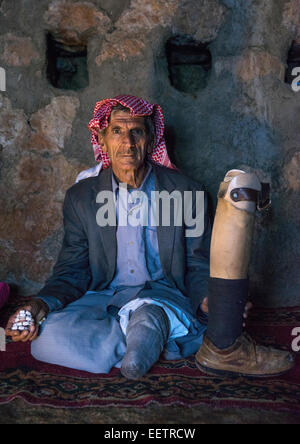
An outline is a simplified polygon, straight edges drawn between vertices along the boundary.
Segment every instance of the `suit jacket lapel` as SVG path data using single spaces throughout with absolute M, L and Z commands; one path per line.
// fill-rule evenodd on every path
M 159 249 L 160 259 L 163 271 L 166 277 L 170 280 L 171 278 L 171 268 L 174 246 L 174 242 L 175 228 L 171 218 L 171 226 L 163 226 L 161 222 L 161 210 L 160 212 L 160 218 L 157 228 L 158 245 Z M 166 176 L 162 172 L 160 167 L 153 165 L 155 176 L 155 187 L 157 192 L 166 191 L 170 193 L 175 190 L 174 184 L 170 182 Z

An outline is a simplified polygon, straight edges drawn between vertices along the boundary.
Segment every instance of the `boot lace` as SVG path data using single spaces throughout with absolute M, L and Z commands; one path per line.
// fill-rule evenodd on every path
M 257 344 L 255 340 L 246 332 L 245 331 L 243 335 L 250 344 L 254 353 L 256 363 L 258 363 L 257 354 Z

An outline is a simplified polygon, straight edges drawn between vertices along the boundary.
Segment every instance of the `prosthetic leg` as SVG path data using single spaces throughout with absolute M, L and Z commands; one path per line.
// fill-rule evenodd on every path
M 196 355 L 196 365 L 201 371 L 222 375 L 240 375 L 261 377 L 281 374 L 293 367 L 293 358 L 289 353 L 274 349 L 256 345 L 252 339 L 243 331 L 243 314 L 247 300 L 248 292 L 248 272 L 256 208 L 263 209 L 270 205 L 268 184 L 261 184 L 256 175 L 239 170 L 230 170 L 219 187 L 218 202 L 212 235 L 210 258 L 210 274 L 208 299 L 209 309 L 207 332 L 202 345 Z

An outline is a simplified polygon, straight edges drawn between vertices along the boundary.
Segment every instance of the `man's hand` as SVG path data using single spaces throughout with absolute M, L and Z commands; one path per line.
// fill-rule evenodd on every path
M 10 317 L 8 321 L 5 330 L 5 334 L 12 337 L 13 342 L 23 342 L 35 340 L 38 335 L 39 331 L 39 323 L 43 318 L 47 316 L 48 312 L 49 312 L 48 307 L 43 301 L 38 299 L 35 299 L 30 301 L 25 305 L 20 308 Z M 17 330 L 12 330 L 12 327 L 15 321 L 21 310 L 27 310 L 31 312 L 34 322 L 34 324 L 30 326 L 28 330 L 19 331 Z
M 208 297 L 205 297 L 201 305 L 201 308 L 204 313 L 208 314 L 209 310 L 208 305 Z M 247 302 L 243 316 L 244 319 L 247 319 L 249 311 L 253 308 L 253 304 L 251 302 Z M 243 327 L 245 327 L 245 321 L 243 324 Z

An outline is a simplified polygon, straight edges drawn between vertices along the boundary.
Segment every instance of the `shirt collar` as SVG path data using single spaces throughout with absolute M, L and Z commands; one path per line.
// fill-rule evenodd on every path
M 140 187 L 135 189 L 136 190 L 141 190 L 143 189 L 148 178 L 153 168 L 151 164 L 151 163 L 148 162 L 146 163 L 148 168 L 145 176 Z M 113 172 L 113 170 L 111 170 L 112 172 L 112 190 L 116 198 L 119 190 L 119 184 Z

